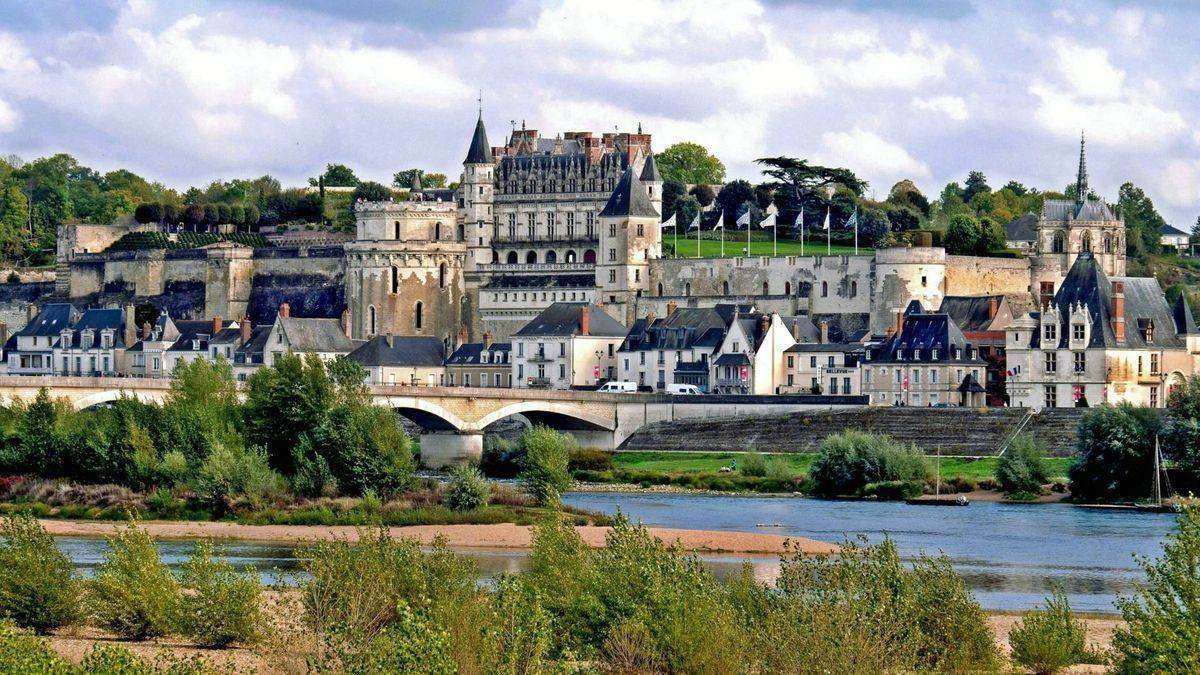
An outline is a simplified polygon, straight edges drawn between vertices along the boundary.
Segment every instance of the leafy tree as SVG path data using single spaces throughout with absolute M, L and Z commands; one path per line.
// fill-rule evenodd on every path
M 974 170 L 970 171 L 963 190 L 962 199 L 964 202 L 970 204 L 977 194 L 991 192 L 991 189 L 984 174 L 980 171 Z
M 1200 376 L 1193 375 L 1188 377 L 1183 383 L 1172 390 L 1167 402 L 1166 418 L 1161 439 L 1163 453 L 1173 461 L 1181 470 L 1195 478 L 1200 477 Z
M 706 208 L 715 201 L 715 194 L 712 188 L 707 184 L 698 184 L 689 190 L 689 194 L 695 198 L 701 206 Z
M 375 202 L 382 201 L 389 201 L 392 197 L 392 192 L 385 186 L 379 183 L 371 181 L 365 181 L 358 184 L 353 193 L 352 202 L 356 202 L 362 200 Z
M 187 207 L 183 214 L 183 220 L 194 229 L 205 222 L 205 210 L 202 205 L 194 204 Z
M 570 487 L 569 458 L 572 450 L 578 446 L 573 436 L 542 426 L 535 426 L 526 430 L 521 436 L 521 444 L 525 451 L 525 456 L 522 462 L 523 468 L 520 478 L 526 489 L 542 505 L 556 505 L 562 492 Z
M 686 195 L 686 185 L 673 181 L 664 181 L 662 189 L 662 220 L 667 220 L 677 211 L 676 206 L 678 200 Z
M 859 210 L 859 224 L 858 228 L 860 244 L 866 246 L 876 246 L 884 235 L 889 232 L 890 224 L 885 213 L 877 208 L 864 208 Z
M 30 212 L 27 198 L 17 183 L 11 182 L 4 188 L 0 202 L 0 252 L 6 260 L 14 260 L 19 258 L 24 254 L 27 240 L 26 232 L 29 224 Z
M 236 225 L 246 224 L 246 208 L 238 203 L 230 207 L 230 217 L 229 222 Z
M 894 205 L 887 208 L 887 217 L 894 231 L 903 232 L 918 229 L 920 226 L 920 215 L 911 207 Z
M 220 221 L 220 214 L 216 204 L 206 204 L 202 207 L 204 214 L 204 224 L 205 224 L 211 227 L 217 225 Z
M 668 147 L 662 152 L 655 155 L 656 164 L 665 181 L 671 181 L 686 185 L 715 185 L 725 181 L 725 167 L 719 159 L 709 153 L 707 149 L 695 142 L 679 142 Z
M 29 515 L 7 516 L 0 524 L 0 614 L 18 625 L 44 635 L 80 617 L 79 585 L 74 576 L 72 563 L 38 521 Z
M 233 223 L 232 215 L 232 211 L 229 205 L 224 203 L 216 205 L 218 216 L 218 222 L 226 224 Z
M 1156 210 L 1152 201 L 1141 189 L 1128 182 L 1120 186 L 1117 210 L 1125 220 L 1126 230 L 1127 255 L 1142 260 L 1147 256 L 1161 252 L 1161 232 L 1167 223 Z
M 931 204 L 912 180 L 906 179 L 898 182 L 891 188 L 887 201 L 898 206 L 906 206 L 915 210 L 925 218 L 929 218 L 931 214 Z
M 388 409 L 365 405 L 338 405 L 331 410 L 320 425 L 312 432 L 312 449 L 327 461 L 342 490 L 350 494 L 360 495 L 368 491 L 385 496 L 389 496 L 405 488 L 411 479 L 414 468 L 409 439 L 400 426 L 395 413 Z
M 433 172 L 427 172 L 421 169 L 414 168 L 396 172 L 393 177 L 393 185 L 397 187 L 406 189 L 412 186 L 414 178 L 419 176 L 422 188 L 426 189 L 431 188 L 442 188 L 446 186 L 447 178 L 445 174 Z
M 722 187 L 716 198 L 716 203 L 725 215 L 726 221 L 731 221 L 739 216 L 739 210 L 745 203 L 754 199 L 754 189 L 747 181 L 739 179 L 728 183 Z
M 1002 190 L 1006 190 L 1018 197 L 1022 197 L 1031 192 L 1029 189 L 1021 183 L 1016 181 L 1011 180 L 1005 184 Z
M 966 215 L 956 215 L 951 219 L 944 236 L 944 245 L 948 253 L 959 255 L 973 255 L 978 248 L 981 237 L 979 224 L 973 217 Z
M 1007 234 L 1003 225 L 988 218 L 983 218 L 979 224 L 979 238 L 976 250 L 977 255 L 985 256 L 1007 248 Z
M 165 204 L 163 207 L 163 222 L 174 224 L 180 222 L 182 215 L 179 207 L 173 204 Z
M 327 165 L 326 170 L 319 179 L 309 179 L 310 184 L 314 186 L 321 182 L 328 187 L 354 187 L 358 185 L 360 181 L 351 168 L 341 164 L 334 164 L 332 163 Z
M 1156 410 L 1123 404 L 1115 407 L 1103 406 L 1090 409 L 1080 420 L 1075 461 L 1069 471 L 1071 493 L 1077 499 L 1083 501 L 1097 501 L 1146 497 L 1149 493 L 1153 471 L 1153 442 L 1160 425 Z
M 1198 216 L 1196 221 L 1193 225 L 1190 232 L 1192 238 L 1200 238 L 1200 216 Z
M 762 171 L 770 180 L 763 184 L 774 189 L 774 198 L 782 222 L 791 222 L 802 212 L 811 215 L 818 212 L 822 218 L 827 211 L 838 211 L 830 216 L 835 223 L 844 223 L 868 184 L 848 169 L 813 165 L 806 160 L 780 156 L 756 159 L 756 163 L 764 167 Z M 839 192 L 845 192 L 848 198 L 842 202 L 842 208 L 837 208 Z M 834 191 L 832 202 L 826 193 L 829 189 Z
M 680 234 L 683 234 L 701 208 L 699 203 L 694 196 L 686 195 L 676 201 L 677 226 Z
M 924 454 L 912 446 L 905 446 L 887 437 L 851 431 L 829 436 L 822 441 L 819 452 L 810 469 L 810 478 L 814 484 L 814 494 L 826 497 L 858 494 L 870 484 L 889 481 L 916 483 L 918 495 L 929 472 Z
M 141 203 L 135 208 L 134 215 L 136 221 L 141 224 L 157 223 L 162 221 L 163 215 L 163 206 L 157 202 Z
M 335 393 L 333 384 L 319 358 L 313 355 L 303 359 L 295 354 L 281 354 L 273 366 L 261 368 L 248 378 L 246 384 L 246 399 L 243 406 L 244 428 L 248 444 L 266 447 L 271 466 L 288 476 L 294 472 L 292 449 L 303 435 L 309 435 L 321 423 L 332 406 Z
M 1006 494 L 1035 496 L 1041 492 L 1042 487 L 1049 479 L 1049 469 L 1045 459 L 1045 451 L 1036 440 L 1026 434 L 1020 434 L 1012 440 L 998 464 L 996 475 L 999 486 Z

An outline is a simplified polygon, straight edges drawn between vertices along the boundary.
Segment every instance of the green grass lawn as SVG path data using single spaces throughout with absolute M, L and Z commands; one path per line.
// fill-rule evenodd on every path
M 801 246 L 798 241 L 780 239 L 776 254 L 773 244 L 769 237 L 765 240 L 757 237 L 750 242 L 750 256 L 795 256 L 802 255 Z M 746 245 L 745 233 L 731 230 L 727 234 L 725 245 L 725 257 L 741 256 Z M 700 257 L 707 258 L 721 257 L 721 241 L 704 238 L 700 240 Z M 684 257 L 696 257 L 696 238 L 687 238 L 681 232 L 678 241 L 679 256 Z M 825 239 L 821 237 L 814 240 L 806 240 L 803 251 L 803 255 L 827 255 Z M 855 255 L 854 246 L 834 245 L 829 250 L 830 255 Z M 671 231 L 664 231 L 663 236 L 664 250 L 671 249 L 675 240 Z M 873 249 L 866 247 L 859 247 L 858 255 L 873 255 Z
M 722 467 L 735 465 L 737 458 L 746 453 L 733 453 L 617 452 L 614 457 L 614 463 L 618 468 L 669 473 L 695 473 L 718 472 Z M 946 457 L 941 460 L 942 477 L 947 480 L 959 476 L 975 480 L 994 479 L 999 460 L 993 457 L 977 458 Z M 796 473 L 806 473 L 815 457 L 814 453 L 791 453 L 768 456 L 772 458 L 780 457 L 786 460 Z M 1057 480 L 1066 480 L 1067 472 L 1071 458 L 1047 458 L 1052 476 Z M 930 457 L 931 469 L 935 460 Z

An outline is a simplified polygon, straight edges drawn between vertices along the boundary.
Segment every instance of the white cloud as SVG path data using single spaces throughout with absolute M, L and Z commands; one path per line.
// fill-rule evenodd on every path
M 1142 38 L 1147 21 L 1146 13 L 1142 9 L 1134 7 L 1119 7 L 1113 13 L 1109 22 L 1111 33 L 1127 42 L 1131 43 Z
M 1035 119 L 1042 128 L 1062 137 L 1076 137 L 1081 130 L 1086 130 L 1089 139 L 1100 143 L 1133 149 L 1165 146 L 1188 128 L 1186 122 L 1178 112 L 1161 108 L 1151 102 L 1138 99 L 1093 101 L 1079 100 L 1045 84 L 1034 84 L 1029 91 L 1041 101 L 1035 112 Z
M 926 112 L 936 115 L 943 116 L 953 121 L 960 122 L 966 121 L 970 116 L 965 102 L 961 97 L 953 96 L 939 96 L 931 98 L 915 98 L 912 102 L 913 108 L 919 111 Z
M 830 59 L 823 64 L 822 70 L 836 83 L 864 89 L 909 89 L 945 79 L 948 67 L 956 63 L 968 68 L 972 67 L 973 58 L 944 44 L 932 42 L 923 34 L 914 31 L 904 49 L 899 50 L 888 47 L 873 46 L 869 49 L 865 49 L 855 56 L 843 59 Z
M 1108 99 L 1117 98 L 1121 93 L 1125 78 L 1125 72 L 1111 64 L 1107 50 L 1099 47 L 1086 47 L 1065 39 L 1059 38 L 1052 42 L 1058 74 L 1065 85 L 1078 97 L 1088 99 Z
M 460 107 L 474 97 L 472 89 L 451 73 L 441 69 L 433 64 L 398 50 L 355 46 L 343 44 L 337 46 L 313 45 L 306 53 L 306 63 L 332 96 L 350 95 L 360 100 L 376 104 L 402 104 L 408 106 L 435 108 Z
M 0 98 L 0 133 L 5 133 L 10 132 L 16 129 L 20 121 L 20 115 L 5 101 Z
M 838 166 L 849 167 L 865 176 L 875 185 L 889 185 L 902 178 L 923 178 L 931 175 L 928 166 L 912 157 L 903 147 L 889 141 L 870 131 L 858 129 L 845 132 L 828 132 L 822 135 L 823 152 L 820 156 L 822 161 Z
M 1176 159 L 1168 163 L 1164 169 L 1160 181 L 1162 192 L 1166 201 L 1171 205 L 1186 207 L 1194 207 L 1200 204 L 1200 161 Z

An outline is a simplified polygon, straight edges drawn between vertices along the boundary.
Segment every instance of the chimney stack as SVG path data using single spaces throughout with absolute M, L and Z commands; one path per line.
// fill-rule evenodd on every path
M 889 326 L 886 333 L 888 338 L 890 338 L 894 336 L 896 332 L 896 330 L 895 326 Z
M 125 323 L 124 330 L 124 340 L 126 348 L 132 346 L 137 340 L 137 327 L 135 315 L 135 307 L 131 304 L 125 307 L 124 314 Z
M 492 336 L 490 332 L 483 332 L 483 346 L 485 350 L 491 347 L 492 341 Z
M 149 340 L 152 333 L 151 325 L 149 321 L 143 322 L 142 329 L 142 340 Z
M 998 298 L 994 295 L 989 297 L 988 316 L 989 320 L 994 320 L 996 316 L 998 309 Z
M 240 326 L 240 333 L 241 345 L 244 345 L 248 343 L 250 339 L 252 331 L 252 323 L 248 314 L 244 316 Z
M 800 330 L 798 317 L 792 322 L 791 329 L 791 333 L 794 340 L 799 341 L 800 339 Z
M 349 339 L 352 333 L 351 328 L 351 315 L 349 307 L 346 307 L 343 311 L 340 318 L 340 325 L 343 332 Z
M 223 322 L 221 315 L 218 314 L 213 318 L 211 335 L 215 337 L 217 333 L 219 333 L 222 328 Z
M 27 323 L 31 323 L 36 317 L 38 313 L 36 304 L 31 303 L 27 305 L 26 312 Z
M 657 315 L 653 310 L 647 313 L 646 319 L 648 326 L 653 324 L 657 320 Z
M 896 323 L 894 327 L 894 333 L 901 333 L 903 325 L 904 319 L 904 313 L 903 309 L 898 309 L 896 315 Z
M 290 305 L 285 302 L 279 305 L 278 312 L 278 318 L 290 318 Z
M 677 303 L 673 301 L 668 301 L 666 308 L 666 314 L 668 317 L 674 314 L 678 307 Z
M 1124 286 L 1122 281 L 1113 281 L 1112 286 L 1112 327 L 1115 338 L 1118 342 L 1125 342 L 1125 307 Z
M 828 344 L 829 340 L 828 333 L 828 323 L 826 320 L 822 320 L 819 325 L 820 333 L 820 344 Z
M 586 336 L 590 334 L 590 308 L 586 305 L 581 308 L 579 323 L 579 328 L 580 334 Z
M 1044 308 L 1053 302 L 1054 290 L 1054 282 L 1050 281 L 1042 281 L 1040 284 L 1039 308 Z
M 762 314 L 759 318 L 758 323 L 759 334 L 765 335 L 769 329 L 771 321 L 770 316 L 766 314 Z

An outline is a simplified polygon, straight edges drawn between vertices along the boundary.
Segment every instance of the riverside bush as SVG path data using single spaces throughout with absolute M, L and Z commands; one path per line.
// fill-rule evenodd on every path
M 1010 495 L 1022 494 L 1035 495 L 1040 493 L 1043 485 L 1050 480 L 1050 472 L 1045 457 L 1045 451 L 1037 441 L 1027 434 L 1019 434 L 1010 443 L 1004 455 L 1000 457 L 996 471 L 997 482 L 1001 490 Z
M 280 489 L 283 480 L 268 466 L 266 452 L 259 448 L 244 449 L 229 445 L 219 445 L 208 457 L 200 468 L 196 481 L 196 492 L 199 497 L 218 509 L 229 509 L 237 499 L 244 499 L 254 504 L 260 504 L 267 495 Z
M 847 495 L 860 495 L 869 484 L 894 481 L 926 481 L 929 473 L 927 459 L 918 448 L 897 443 L 888 437 L 853 431 L 830 435 L 822 441 L 819 452 L 808 472 L 814 494 L 824 497 Z
M 1027 613 L 1008 635 L 1014 661 L 1040 675 L 1050 675 L 1070 666 L 1088 659 L 1085 640 L 1086 629 L 1082 622 L 1072 615 L 1068 598 L 1061 588 L 1056 588 L 1051 597 L 1047 599 L 1045 609 L 1037 609 Z
M 560 494 L 570 487 L 571 479 L 568 469 L 570 453 L 578 448 L 573 436 L 539 425 L 528 429 L 521 435 L 521 444 L 525 452 L 520 477 L 525 488 L 541 505 L 554 505 L 558 503 Z
M 465 465 L 454 469 L 443 501 L 446 507 L 457 512 L 470 511 L 481 508 L 487 505 L 491 489 L 490 484 L 480 471 L 473 466 Z
M 747 452 L 737 460 L 737 468 L 738 472 L 745 476 L 752 477 L 765 477 L 767 474 L 767 464 L 766 460 L 762 454 L 758 452 Z
M 595 471 L 608 471 L 614 468 L 613 453 L 608 451 L 593 449 L 577 449 L 570 452 L 569 468 L 572 472 L 584 470 Z
M 134 522 L 108 539 L 110 549 L 89 583 L 91 612 L 99 625 L 123 637 L 134 640 L 140 640 L 169 634 L 175 625 L 180 604 L 180 592 L 177 582 L 165 564 L 161 560 L 152 538 Z
M 1168 536 L 1163 546 L 1163 555 L 1156 560 L 1139 559 L 1147 577 L 1136 596 L 1118 599 L 1118 606 L 1126 624 L 1114 634 L 1113 645 L 1116 656 L 1115 671 L 1125 673 L 1162 672 L 1194 672 L 1200 658 L 1200 562 L 1200 504 L 1192 498 L 1183 502 L 1176 523 L 1176 531 Z
M 58 627 L 72 623 L 80 613 L 78 587 L 70 560 L 55 544 L 53 539 L 35 519 L 26 515 L 6 517 L 0 527 L 0 595 L 0 615 L 12 620 L 19 626 L 32 629 L 39 634 L 45 634 Z
M 192 554 L 183 566 L 182 582 L 187 591 L 182 598 L 180 617 L 181 632 L 201 646 L 224 647 L 235 642 L 244 643 L 254 642 L 259 638 L 265 620 L 262 611 L 262 588 L 256 571 L 252 566 L 239 573 L 228 561 L 214 558 L 214 548 L 212 542 L 202 541 L 197 544 Z

